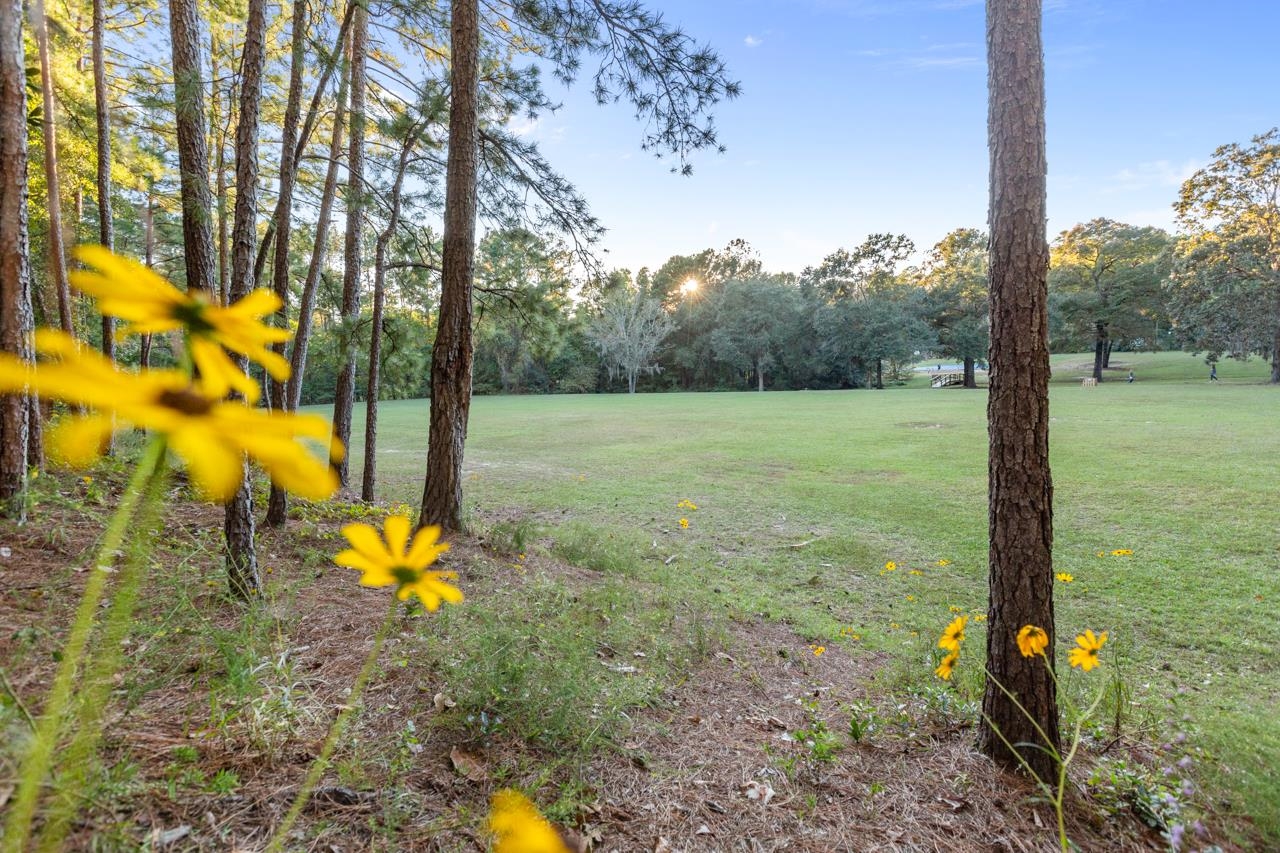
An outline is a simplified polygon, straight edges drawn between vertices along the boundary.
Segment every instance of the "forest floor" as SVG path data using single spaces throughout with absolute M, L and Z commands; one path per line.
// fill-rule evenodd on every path
M 786 620 L 727 606 L 717 613 L 638 574 L 584 567 L 556 557 L 556 543 L 492 517 L 474 519 L 480 538 L 457 538 L 442 562 L 458 572 L 468 600 L 435 613 L 401 612 L 356 720 L 290 841 L 290 849 L 484 851 L 487 798 L 500 787 L 521 787 L 582 851 L 1035 851 L 1056 849 L 1055 815 L 1025 778 L 997 770 L 974 749 L 974 703 L 949 685 L 888 689 L 882 673 L 893 661 L 848 633 L 844 643 L 820 647 Z M 342 523 L 364 517 L 377 524 L 388 508 L 338 504 L 296 506 L 287 530 L 261 532 L 260 550 L 268 584 L 261 600 L 246 606 L 227 599 L 219 554 L 222 510 L 191 502 L 175 484 L 163 529 L 155 532 L 151 572 L 107 719 L 102 765 L 86 792 L 73 838 L 77 850 L 259 850 L 286 811 L 361 665 L 388 604 L 386 591 L 358 587 L 355 573 L 332 565 Z M 0 703 L 0 804 L 11 794 L 15 755 L 24 739 L 25 711 L 37 712 L 105 516 L 114 504 L 124 475 L 108 468 L 88 477 L 46 476 L 36 483 L 38 523 L 0 526 L 0 657 L 11 694 Z M 1067 832 L 1080 850 L 1167 850 L 1168 788 L 1158 769 L 1169 760 L 1140 733 L 1099 731 L 1086 738 L 1086 755 L 1074 771 Z M 1185 819 L 1201 814 L 1213 836 L 1199 839 L 1187 828 L 1187 846 L 1245 849 L 1256 839 L 1246 821 L 1216 817 L 1212 800 L 1177 803 Z

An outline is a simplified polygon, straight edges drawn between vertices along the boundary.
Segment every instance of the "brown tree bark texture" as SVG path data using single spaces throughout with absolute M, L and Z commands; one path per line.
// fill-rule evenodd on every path
M 63 332 L 74 334 L 71 310 L 71 298 L 67 274 L 63 224 L 61 216 L 54 99 L 48 30 L 43 2 L 36 0 L 31 9 L 35 39 L 37 43 L 41 71 L 42 111 L 41 123 L 44 148 L 44 163 L 47 192 L 49 274 L 57 295 L 60 324 Z
M 33 360 L 29 336 L 34 324 L 31 303 L 27 207 L 27 148 L 25 78 L 21 0 L 0 0 L 0 350 L 28 360 Z M 0 515 L 22 519 L 27 472 L 29 432 L 32 420 L 39 429 L 39 410 L 33 398 L 20 394 L 0 396 Z
M 989 618 L 987 642 L 988 679 L 979 734 L 980 747 L 1002 765 L 1015 768 L 1019 763 L 994 730 L 1010 743 L 1045 744 L 1031 720 L 993 683 L 994 679 L 1014 694 L 1057 749 L 1059 741 L 1058 711 L 1054 683 L 1043 659 L 1022 657 L 1015 636 L 1024 625 L 1038 625 L 1054 637 L 1052 550 L 1052 485 L 1049 466 L 1048 417 L 1047 277 L 1049 253 L 1046 237 L 1044 87 L 1040 0 L 988 0 L 990 195 L 990 299 L 991 317 L 989 421 Z M 1057 767 L 1053 759 L 1041 749 L 1021 748 L 1022 758 L 1045 779 Z
M 254 290 L 253 268 L 256 234 L 256 212 L 258 169 L 257 153 L 262 77 L 265 61 L 265 0 L 249 0 L 241 74 L 241 94 L 235 144 L 236 196 L 232 237 L 232 271 L 229 298 L 232 303 Z M 230 591 L 245 600 L 260 591 L 261 581 L 256 556 L 252 495 L 247 458 L 242 461 L 243 476 L 240 488 L 225 509 L 226 564 Z M 247 359 L 236 358 L 241 369 L 247 369 Z
M 462 464 L 471 396 L 472 370 L 472 287 L 474 266 L 478 155 L 478 67 L 479 33 L 477 0 L 457 0 L 452 7 L 451 36 L 452 69 L 449 144 L 446 172 L 446 203 L 443 239 L 441 300 L 431 368 L 431 399 L 426 480 L 419 525 L 437 524 L 449 531 L 461 528 Z
M 213 295 L 216 270 L 210 220 L 212 200 L 209 184 L 205 110 L 199 44 L 200 26 L 195 0 L 169 0 L 175 87 L 175 108 L 181 188 L 184 258 L 188 288 Z
M 114 237 L 112 203 L 111 165 L 112 161 L 110 116 L 105 61 L 105 0 L 93 0 L 93 40 L 92 55 L 97 126 L 97 197 L 99 216 L 99 241 L 102 246 L 114 251 Z M 102 352 L 109 358 L 114 359 L 114 318 L 104 315 L 102 319 Z
M 352 330 L 359 317 L 359 288 L 362 265 L 361 240 L 363 224 L 364 158 L 368 14 L 364 6 L 356 8 L 353 26 L 351 68 L 349 153 L 348 157 L 347 216 L 344 254 L 345 258 L 341 313 L 348 330 Z M 344 448 L 350 447 L 351 423 L 355 392 L 356 366 L 355 346 L 347 346 L 336 384 L 333 423 L 334 435 Z M 335 466 L 343 489 L 349 485 L 349 457 L 345 452 Z

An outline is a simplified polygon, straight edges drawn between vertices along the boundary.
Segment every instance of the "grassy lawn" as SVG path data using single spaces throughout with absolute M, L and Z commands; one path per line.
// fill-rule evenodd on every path
M 985 393 L 929 389 L 916 379 L 909 387 L 884 391 L 689 394 L 478 398 L 474 404 L 467 454 L 467 501 L 477 523 L 522 545 L 535 540 L 574 563 L 653 582 L 714 614 L 764 613 L 786 621 L 815 643 L 861 645 L 893 653 L 882 677 L 888 689 L 929 676 L 933 641 L 956 607 L 980 613 L 985 605 L 986 468 Z M 1059 627 L 1064 643 L 1086 627 L 1110 632 L 1108 675 L 1120 672 L 1136 703 L 1135 725 L 1147 720 L 1158 742 L 1184 731 L 1206 753 L 1199 777 L 1255 820 L 1270 838 L 1280 838 L 1280 728 L 1280 674 L 1272 646 L 1280 589 L 1280 549 L 1272 497 L 1280 492 L 1275 421 L 1280 390 L 1266 385 L 1266 364 L 1224 361 L 1212 386 L 1204 362 L 1185 354 L 1114 355 L 1113 381 L 1085 390 L 1077 380 L 1089 372 L 1089 355 L 1057 356 L 1051 403 L 1057 569 L 1075 577 L 1057 587 Z M 425 401 L 385 403 L 381 414 L 380 461 L 383 496 L 417 505 L 421 491 L 427 422 Z M 978 681 L 970 660 L 961 688 L 973 690 Z M 682 498 L 697 503 L 696 512 L 676 508 Z M 1131 367 L 1139 381 L 1120 381 Z

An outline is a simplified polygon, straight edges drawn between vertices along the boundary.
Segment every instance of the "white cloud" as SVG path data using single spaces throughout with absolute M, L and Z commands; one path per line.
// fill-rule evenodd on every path
M 763 44 L 763 39 L 749 34 L 745 37 L 744 42 L 745 46 L 749 48 L 754 48 Z
M 1157 187 L 1179 187 L 1202 166 L 1198 161 L 1191 159 L 1179 164 L 1166 160 L 1159 160 L 1140 163 L 1132 168 L 1125 168 L 1110 176 L 1105 192 L 1126 192 Z

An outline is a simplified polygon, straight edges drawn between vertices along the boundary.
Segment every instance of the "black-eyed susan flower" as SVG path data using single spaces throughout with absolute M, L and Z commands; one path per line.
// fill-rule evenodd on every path
M 889 561 L 885 563 L 884 570 L 890 572 L 897 570 L 897 563 L 893 561 Z
M 261 393 L 257 382 L 240 370 L 224 351 L 224 347 L 262 365 L 275 380 L 287 380 L 291 367 L 284 357 L 270 349 L 270 345 L 288 340 L 292 333 L 260 322 L 279 309 L 280 299 L 269 290 L 258 289 L 228 307 L 211 304 L 197 292 L 185 293 L 137 261 L 116 255 L 101 246 L 85 245 L 76 250 L 77 257 L 90 268 L 70 273 L 70 281 L 77 289 L 97 299 L 101 313 L 124 320 L 128 324 L 119 330 L 119 334 L 150 334 L 186 330 L 191 358 L 211 394 L 224 396 L 233 389 L 254 403 Z
M 935 675 L 944 680 L 950 680 L 955 666 L 958 661 L 960 652 L 957 650 L 952 651 L 943 657 L 939 665 L 935 670 Z
M 958 653 L 961 644 L 965 637 L 964 630 L 969 618 L 968 616 L 958 616 L 945 629 L 938 642 L 938 647 Z
M 826 647 L 822 645 L 810 645 L 809 647 L 815 657 L 819 657 L 826 652 Z
M 688 529 L 690 524 L 688 519 L 683 517 L 679 519 L 679 524 L 682 529 Z
M 495 837 L 491 853 L 568 853 L 568 849 L 555 829 L 539 812 L 530 800 L 519 792 L 511 789 L 497 791 L 492 797 L 488 825 L 489 830 Z
M 452 571 L 432 571 L 428 569 L 450 545 L 438 542 L 441 529 L 437 526 L 424 527 L 411 537 L 412 525 L 408 516 L 392 515 L 384 523 L 385 540 L 376 528 L 364 523 L 352 523 L 343 527 L 342 532 L 352 547 L 335 555 L 335 564 L 363 572 L 359 583 L 365 586 L 377 587 L 397 585 L 397 598 L 404 600 L 415 594 L 429 611 L 437 610 L 442 601 L 457 603 L 463 600 L 462 592 L 444 581 L 457 579 L 457 573 Z
M 1099 654 L 1100 650 L 1107 640 L 1107 632 L 1102 632 L 1096 635 L 1092 630 L 1086 630 L 1083 634 L 1076 636 L 1077 647 L 1071 649 L 1068 654 L 1068 661 L 1071 667 L 1078 667 L 1087 672 L 1100 664 Z
M 935 562 L 936 566 L 942 567 L 949 566 L 952 561 L 947 559 L 940 559 Z
M 260 464 L 274 481 L 294 494 L 315 500 L 329 498 L 338 487 L 336 476 L 325 461 L 314 456 L 298 439 L 307 438 L 326 443 L 331 440 L 331 427 L 322 417 L 261 411 L 221 397 L 202 381 L 195 382 L 178 370 L 151 370 L 135 373 L 119 369 L 114 363 L 60 331 L 41 328 L 33 337 L 37 352 L 54 360 L 32 366 L 10 356 L 0 355 L 0 393 L 30 387 L 40 395 L 96 410 L 90 414 L 66 417 L 49 432 L 48 443 L 52 456 L 73 466 L 89 465 L 99 456 L 113 431 L 134 425 L 165 436 L 169 447 L 184 461 L 194 484 L 203 497 L 220 502 L 229 501 L 241 484 L 244 454 Z
M 1062 572 L 1058 572 L 1055 576 L 1058 581 L 1068 584 L 1074 582 L 1074 577 L 1070 573 Z
M 1025 658 L 1043 654 L 1048 645 L 1049 639 L 1047 634 L 1042 628 L 1027 624 L 1017 633 L 1017 643 L 1021 653 Z
M 1111 556 L 1131 556 L 1133 553 L 1132 549 L 1123 548 L 1121 549 L 1116 549 L 1111 551 Z

